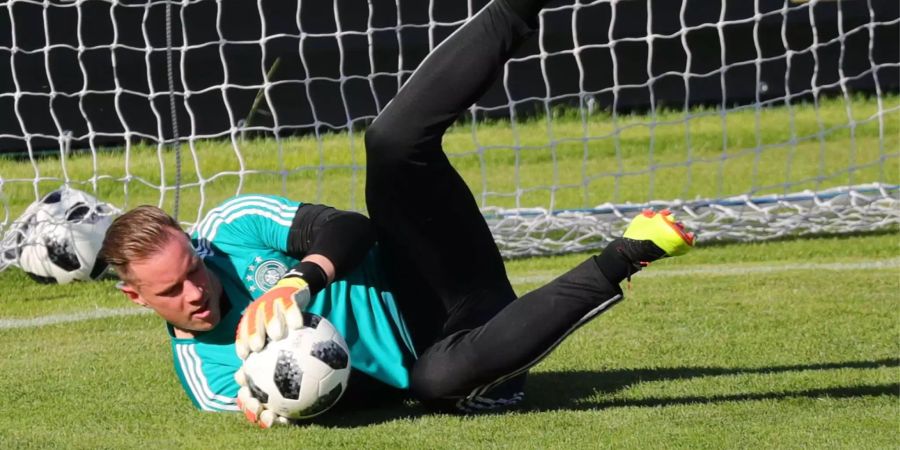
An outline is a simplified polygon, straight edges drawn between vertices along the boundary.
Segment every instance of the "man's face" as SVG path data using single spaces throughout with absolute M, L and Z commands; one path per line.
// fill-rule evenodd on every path
M 216 276 L 207 270 L 204 263 L 195 253 L 187 236 L 179 230 L 171 229 L 166 242 L 158 252 L 145 260 L 134 262 L 129 265 L 130 279 L 121 289 L 134 303 L 151 308 L 174 327 L 178 337 L 188 337 L 200 332 L 211 330 L 220 320 L 221 286 Z

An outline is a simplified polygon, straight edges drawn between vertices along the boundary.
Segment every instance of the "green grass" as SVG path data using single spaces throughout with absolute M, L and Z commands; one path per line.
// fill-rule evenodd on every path
M 548 118 L 530 118 L 512 126 L 505 121 L 456 125 L 445 135 L 445 149 L 483 207 L 589 208 L 605 203 L 642 202 L 658 199 L 716 198 L 746 194 L 775 194 L 871 182 L 900 184 L 900 97 L 888 94 L 881 103 L 864 97 L 822 99 L 817 110 L 811 104 L 730 110 L 696 109 L 686 116 L 683 111 L 662 111 L 652 118 L 644 115 L 613 116 L 600 112 L 582 118 L 577 110 L 561 110 Z M 182 146 L 182 185 L 179 215 L 185 222 L 193 222 L 223 199 L 240 191 L 282 194 L 305 201 L 326 203 L 337 207 L 364 210 L 365 155 L 361 131 L 302 138 L 261 138 L 194 142 Z M 36 197 L 35 190 L 42 196 L 65 180 L 118 206 L 135 206 L 142 203 L 160 204 L 171 211 L 174 205 L 175 152 L 134 141 L 127 148 L 73 154 L 68 157 L 44 156 L 33 160 L 0 158 L 0 199 L 14 219 Z
M 134 311 L 108 280 L 62 286 L 38 285 L 16 270 L 0 271 L 0 448 L 474 448 L 896 448 L 900 431 L 900 240 L 895 229 L 877 234 L 700 247 L 685 257 L 659 262 L 635 279 L 627 300 L 574 334 L 531 373 L 525 405 L 514 413 L 468 417 L 432 414 L 413 401 L 398 399 L 345 400 L 321 419 L 302 427 L 261 431 L 247 425 L 239 415 L 199 413 L 192 408 L 174 374 L 168 340 L 161 321 L 147 313 L 51 325 L 10 328 L 11 323 L 115 308 Z M 817 112 L 807 105 L 731 112 L 723 119 L 717 111 L 695 110 L 688 122 L 677 112 L 662 112 L 655 117 L 593 115 L 585 121 L 570 111 L 517 124 L 514 131 L 504 122 L 478 124 L 475 144 L 470 124 L 453 127 L 445 141 L 453 162 L 485 206 L 514 206 L 517 200 L 524 206 L 579 208 L 599 203 L 785 192 L 875 181 L 900 183 L 900 97 L 890 95 L 882 104 L 891 111 L 878 115 L 876 101 L 861 98 L 826 100 Z M 360 133 L 315 139 L 255 140 L 239 143 L 242 161 L 228 142 L 198 142 L 185 147 L 184 180 L 205 180 L 204 188 L 185 187 L 180 217 L 189 222 L 241 187 L 241 192 L 286 193 L 298 199 L 363 210 L 364 157 Z M 0 159 L 0 201 L 12 219 L 34 199 L 66 179 L 116 205 L 173 204 L 173 192 L 160 193 L 161 180 L 173 184 L 174 154 L 137 143 L 122 150 L 29 160 Z M 525 293 L 580 262 L 585 254 L 509 261 L 509 271 L 518 293 Z M 849 108 L 855 127 L 847 129 Z M 512 142 L 525 147 L 513 152 Z
M 525 405 L 514 413 L 465 417 L 429 413 L 415 402 L 391 399 L 343 404 L 316 422 L 302 427 L 261 431 L 250 426 L 238 415 L 195 412 L 174 376 L 167 338 L 161 321 L 149 314 L 35 327 L 0 330 L 0 388 L 0 447 L 5 448 L 471 448 L 475 447 L 530 448 L 895 448 L 900 436 L 900 299 L 900 241 L 896 232 L 863 236 L 825 237 L 789 241 L 700 247 L 687 256 L 657 263 L 635 278 L 625 301 L 575 333 L 531 373 Z M 37 285 L 15 270 L 0 273 L 3 308 L 0 321 L 72 313 L 99 308 L 127 308 L 129 303 L 114 290 L 111 280 L 58 287 Z M 584 254 L 510 261 L 507 267 L 519 293 L 525 292 L 583 260 Z

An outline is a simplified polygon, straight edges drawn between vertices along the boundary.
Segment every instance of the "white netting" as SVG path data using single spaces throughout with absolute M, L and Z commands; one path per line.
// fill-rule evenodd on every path
M 620 231 L 625 219 L 646 206 L 670 207 L 698 231 L 701 240 L 751 240 L 811 233 L 843 233 L 897 227 L 900 149 L 900 15 L 896 1 L 686 0 L 604 0 L 553 3 L 542 13 L 537 36 L 508 63 L 499 82 L 447 136 L 445 147 L 480 203 L 506 256 L 567 252 L 595 248 Z M 362 211 L 365 171 L 362 132 L 429 51 L 479 9 L 483 1 L 414 2 L 382 1 L 283 2 L 274 0 L 185 1 L 14 0 L 0 4 L 0 169 L 1 233 L 32 202 L 62 184 L 72 185 L 124 209 L 142 203 L 158 203 L 189 226 L 222 199 L 240 192 L 266 192 Z
M 684 201 L 656 201 L 643 204 L 606 204 L 590 210 L 551 212 L 543 209 L 506 211 L 501 209 L 489 211 L 486 216 L 502 252 L 509 257 L 531 256 L 597 250 L 614 238 L 621 235 L 632 218 L 643 209 L 670 209 L 690 230 L 701 230 L 703 242 L 771 240 L 791 236 L 833 234 L 862 233 L 900 225 L 900 186 L 860 185 L 849 188 L 837 188 L 816 192 L 810 191 L 787 195 L 776 195 L 759 197 L 739 196 L 729 199 Z

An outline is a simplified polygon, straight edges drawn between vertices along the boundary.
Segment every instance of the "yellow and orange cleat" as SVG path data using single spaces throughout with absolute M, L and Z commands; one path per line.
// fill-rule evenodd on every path
M 663 254 L 651 248 L 641 249 L 647 246 L 630 246 L 633 254 L 629 255 L 633 261 L 639 261 L 643 263 L 648 263 L 666 256 L 678 256 L 686 253 L 694 246 L 694 234 L 686 230 L 683 223 L 676 221 L 674 216 L 668 209 L 657 212 L 647 209 L 633 219 L 627 228 L 623 236 L 624 238 L 635 241 L 648 241 L 653 243 Z

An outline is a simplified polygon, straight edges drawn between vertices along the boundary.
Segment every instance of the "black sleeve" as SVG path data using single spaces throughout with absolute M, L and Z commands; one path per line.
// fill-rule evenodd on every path
M 356 267 L 363 259 L 375 242 L 375 232 L 370 220 L 365 216 L 358 213 L 338 210 L 327 206 L 312 204 L 303 204 L 298 209 L 292 223 L 288 238 L 288 254 L 300 259 L 309 254 L 319 254 L 325 256 L 334 264 L 337 278 Z

